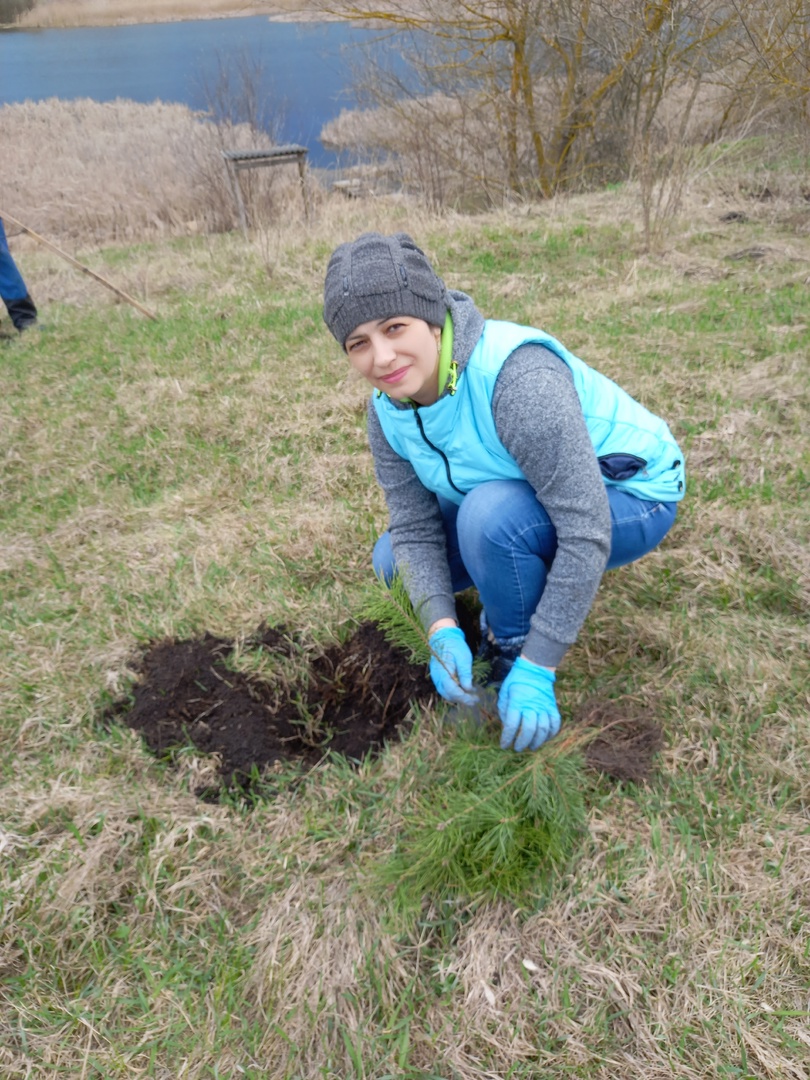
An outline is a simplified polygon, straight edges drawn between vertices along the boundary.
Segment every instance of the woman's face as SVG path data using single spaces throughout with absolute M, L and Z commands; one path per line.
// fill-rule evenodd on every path
M 421 405 L 431 405 L 438 399 L 438 365 L 441 330 L 418 318 L 410 316 L 398 316 L 361 324 L 347 338 L 345 348 L 352 366 L 377 389 L 398 401 L 407 398 Z

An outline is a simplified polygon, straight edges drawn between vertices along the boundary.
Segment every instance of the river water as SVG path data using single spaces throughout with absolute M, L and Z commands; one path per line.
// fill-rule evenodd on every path
M 260 92 L 270 114 L 276 107 L 283 118 L 280 139 L 307 146 L 310 165 L 328 169 L 335 159 L 317 140 L 323 124 L 357 102 L 352 87 L 354 65 L 360 61 L 363 48 L 396 56 L 392 43 L 383 45 L 375 32 L 340 22 L 282 23 L 258 16 L 129 26 L 0 31 L 0 103 L 56 98 L 107 101 L 124 98 L 140 102 L 181 102 L 195 109 L 206 109 L 210 103 L 210 91 L 223 67 L 235 72 L 241 63 L 261 71 Z

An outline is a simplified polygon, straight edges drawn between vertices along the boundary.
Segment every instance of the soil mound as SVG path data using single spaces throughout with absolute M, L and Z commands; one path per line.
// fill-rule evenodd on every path
M 435 693 L 423 668 L 410 663 L 406 653 L 387 642 L 378 627 L 369 622 L 361 624 L 345 643 L 331 647 L 310 662 L 304 678 L 291 686 L 282 678 L 272 682 L 234 669 L 228 662 L 235 643 L 207 633 L 199 639 L 159 641 L 149 646 L 138 665 L 139 678 L 128 701 L 116 704 L 108 715 L 139 732 L 155 755 L 166 756 L 190 743 L 202 752 L 218 754 L 224 787 L 248 789 L 278 762 L 294 761 L 309 769 L 332 751 L 357 761 L 380 750 L 385 742 L 401 738 L 410 728 L 409 713 L 413 704 L 427 702 Z M 261 627 L 245 644 L 286 658 L 302 653 L 301 642 L 280 628 Z
M 646 780 L 652 771 L 654 758 L 663 745 L 663 734 L 659 725 L 644 710 L 633 711 L 627 706 L 613 700 L 602 701 L 594 699 L 586 702 L 571 719 L 598 732 L 586 745 L 585 758 L 589 767 L 613 779 L 622 781 L 639 782 Z
M 389 643 L 374 622 L 363 622 L 347 640 L 309 658 L 300 636 L 288 634 L 284 627 L 261 626 L 244 646 L 290 660 L 289 669 L 304 674 L 295 682 L 281 671 L 274 681 L 236 670 L 230 660 L 236 643 L 210 634 L 187 640 L 168 639 L 150 644 L 136 666 L 139 677 L 128 700 L 115 703 L 104 720 L 122 722 L 141 734 L 152 753 L 167 758 L 191 744 L 202 753 L 218 755 L 222 789 L 198 791 L 199 796 L 216 800 L 226 789 L 249 791 L 282 763 L 294 763 L 307 770 L 334 752 L 354 761 L 379 753 L 385 743 L 403 738 L 411 728 L 411 706 L 437 700 L 424 666 L 411 663 L 406 652 Z M 660 727 L 647 715 L 627 715 L 617 701 L 588 701 L 572 720 L 600 731 L 585 749 L 586 763 L 593 769 L 617 780 L 641 781 L 647 778 L 662 740 Z

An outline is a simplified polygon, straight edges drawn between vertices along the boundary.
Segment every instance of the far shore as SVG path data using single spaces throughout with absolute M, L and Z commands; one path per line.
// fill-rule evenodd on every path
M 309 0 L 282 0 L 237 2 L 233 0 L 126 0 L 38 0 L 34 9 L 22 16 L 15 25 L 21 28 L 33 29 L 123 25 L 258 16 L 264 15 L 271 21 L 289 21 L 294 22 L 325 21 L 331 17 L 324 14 Z

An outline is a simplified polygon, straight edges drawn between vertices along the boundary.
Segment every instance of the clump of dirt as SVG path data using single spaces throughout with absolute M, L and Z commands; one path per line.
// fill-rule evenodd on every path
M 235 643 L 207 633 L 198 639 L 161 641 L 150 645 L 137 666 L 139 675 L 130 700 L 113 706 L 106 719 L 118 719 L 142 735 L 151 751 L 164 756 L 191 744 L 204 753 L 218 754 L 223 787 L 249 789 L 258 777 L 272 770 L 275 763 L 294 761 L 309 769 L 332 751 L 355 761 L 380 751 L 385 742 L 400 739 L 410 728 L 409 716 L 412 704 L 427 702 L 435 693 L 423 667 L 411 664 L 406 653 L 388 643 L 378 626 L 366 621 L 343 643 L 314 656 L 302 681 L 290 686 L 281 676 L 273 682 L 233 669 L 227 662 Z M 300 642 L 280 629 L 261 627 L 245 644 L 288 658 L 302 653 Z
M 576 722 L 599 732 L 585 746 L 585 760 L 589 767 L 613 779 L 624 781 L 640 782 L 650 777 L 654 758 L 663 745 L 663 733 L 656 721 L 645 712 L 620 705 L 619 701 L 594 699 L 584 703 L 572 718 Z
M 137 665 L 138 679 L 128 699 L 117 703 L 105 715 L 105 720 L 122 722 L 142 735 L 151 752 L 168 758 L 190 744 L 203 753 L 218 755 L 222 789 L 198 791 L 201 797 L 216 799 L 227 789 L 247 792 L 285 762 L 309 769 L 330 753 L 338 753 L 355 762 L 380 752 L 385 743 L 401 739 L 410 731 L 412 706 L 438 700 L 424 666 L 411 663 L 407 652 L 389 643 L 377 625 L 364 621 L 346 641 L 311 656 L 301 639 L 282 628 L 262 626 L 244 644 L 292 662 L 287 669 L 303 672 L 295 683 L 281 671 L 276 679 L 268 679 L 237 670 L 229 662 L 235 643 L 208 633 L 199 638 L 184 640 L 167 639 L 150 644 Z M 581 707 L 573 721 L 600 731 L 586 746 L 586 762 L 591 768 L 617 780 L 642 781 L 651 774 L 653 758 L 663 742 L 661 730 L 648 715 L 623 712 L 618 702 L 594 700 Z M 477 621 L 469 618 L 468 638 L 478 633 Z

